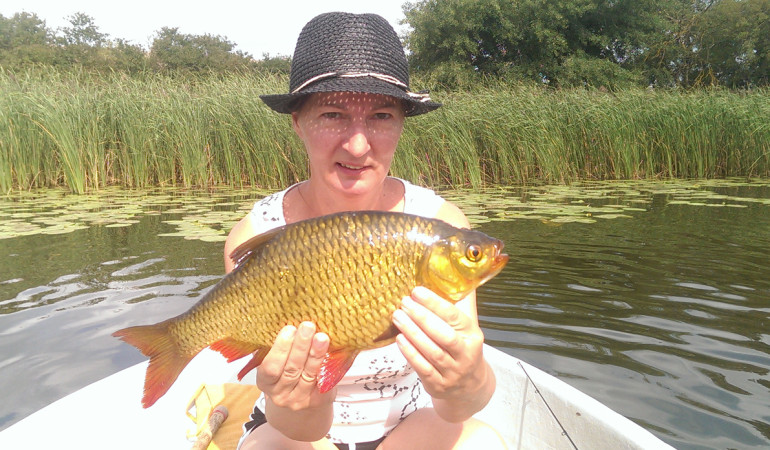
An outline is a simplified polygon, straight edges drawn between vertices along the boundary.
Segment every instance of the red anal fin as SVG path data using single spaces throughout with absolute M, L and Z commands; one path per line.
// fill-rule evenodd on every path
M 210 348 L 222 354 L 226 358 L 229 363 L 249 355 L 260 349 L 254 344 L 241 341 L 231 338 L 225 338 L 210 345 Z
M 243 368 L 238 374 L 238 381 L 242 380 L 245 375 L 252 370 L 260 365 L 270 349 L 270 347 L 263 347 L 256 351 L 250 361 Z
M 181 355 L 168 330 L 170 320 L 153 325 L 129 327 L 113 333 L 114 336 L 136 347 L 146 356 L 150 358 L 149 364 L 146 373 L 142 403 L 144 408 L 150 407 L 161 397 L 165 394 L 194 355 Z
M 350 368 L 358 353 L 359 352 L 348 349 L 339 349 L 327 353 L 321 365 L 317 379 L 318 388 L 321 393 L 327 392 L 336 386 Z

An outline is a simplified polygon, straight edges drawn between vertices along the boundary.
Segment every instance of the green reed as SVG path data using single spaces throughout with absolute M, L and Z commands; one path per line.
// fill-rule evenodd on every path
M 259 94 L 285 92 L 287 79 L 273 75 L 239 74 L 194 78 L 179 78 L 157 75 L 134 77 L 117 74 L 99 76 L 40 69 L 21 74 L 0 73 L 0 192 L 61 184 L 78 193 L 114 184 L 128 187 L 233 185 L 277 188 L 307 177 L 307 163 L 302 145 L 291 129 L 290 117 L 271 112 L 258 98 Z M 392 174 L 427 185 L 480 186 L 486 184 L 516 184 L 536 182 L 568 182 L 579 179 L 756 176 L 770 176 L 770 92 L 766 90 L 738 93 L 724 90 L 683 92 L 632 90 L 610 93 L 582 90 L 564 91 L 489 83 L 469 91 L 432 93 L 445 106 L 433 113 L 408 119 L 392 168 Z

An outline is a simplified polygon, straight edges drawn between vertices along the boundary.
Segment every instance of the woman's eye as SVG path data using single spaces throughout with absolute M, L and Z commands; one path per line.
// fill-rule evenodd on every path
M 337 119 L 341 117 L 341 114 L 338 112 L 326 112 L 322 114 L 322 118 L 323 117 L 327 119 Z
M 375 119 L 382 120 L 390 119 L 393 116 L 391 115 L 393 114 L 381 112 L 383 113 L 377 113 L 374 115 Z

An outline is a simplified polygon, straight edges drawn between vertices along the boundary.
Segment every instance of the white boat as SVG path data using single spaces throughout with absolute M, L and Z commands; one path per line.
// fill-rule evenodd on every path
M 190 398 L 202 383 L 220 383 L 232 381 L 240 365 L 225 363 L 219 353 L 204 349 L 187 367 L 165 396 L 149 409 L 142 409 L 140 400 L 147 362 L 140 363 L 92 384 L 49 405 L 0 432 L 0 449 L 76 448 L 89 449 L 189 449 L 191 445 L 186 433 L 195 426 L 185 413 Z M 672 448 L 643 428 L 587 395 L 541 370 L 489 346 L 485 346 L 485 356 L 497 375 L 497 390 L 491 402 L 477 417 L 496 427 L 505 438 L 510 449 L 666 449 Z

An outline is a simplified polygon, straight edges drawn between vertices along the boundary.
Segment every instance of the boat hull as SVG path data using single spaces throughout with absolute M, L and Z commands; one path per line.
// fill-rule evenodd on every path
M 184 413 L 191 396 L 202 383 L 223 383 L 233 381 L 238 364 L 227 364 L 219 354 L 206 349 L 192 361 L 165 396 L 149 409 L 142 408 L 139 400 L 147 362 L 140 363 L 92 384 L 53 403 L 0 432 L 0 448 L 42 448 L 69 445 L 85 448 L 141 448 L 188 449 L 191 444 L 185 436 L 192 423 Z M 498 429 L 511 449 L 573 449 L 570 438 L 578 449 L 668 449 L 672 448 L 644 429 L 591 397 L 550 375 L 495 348 L 485 345 L 485 356 L 497 376 L 497 390 L 489 405 L 475 416 Z M 568 432 L 566 436 L 559 424 Z

